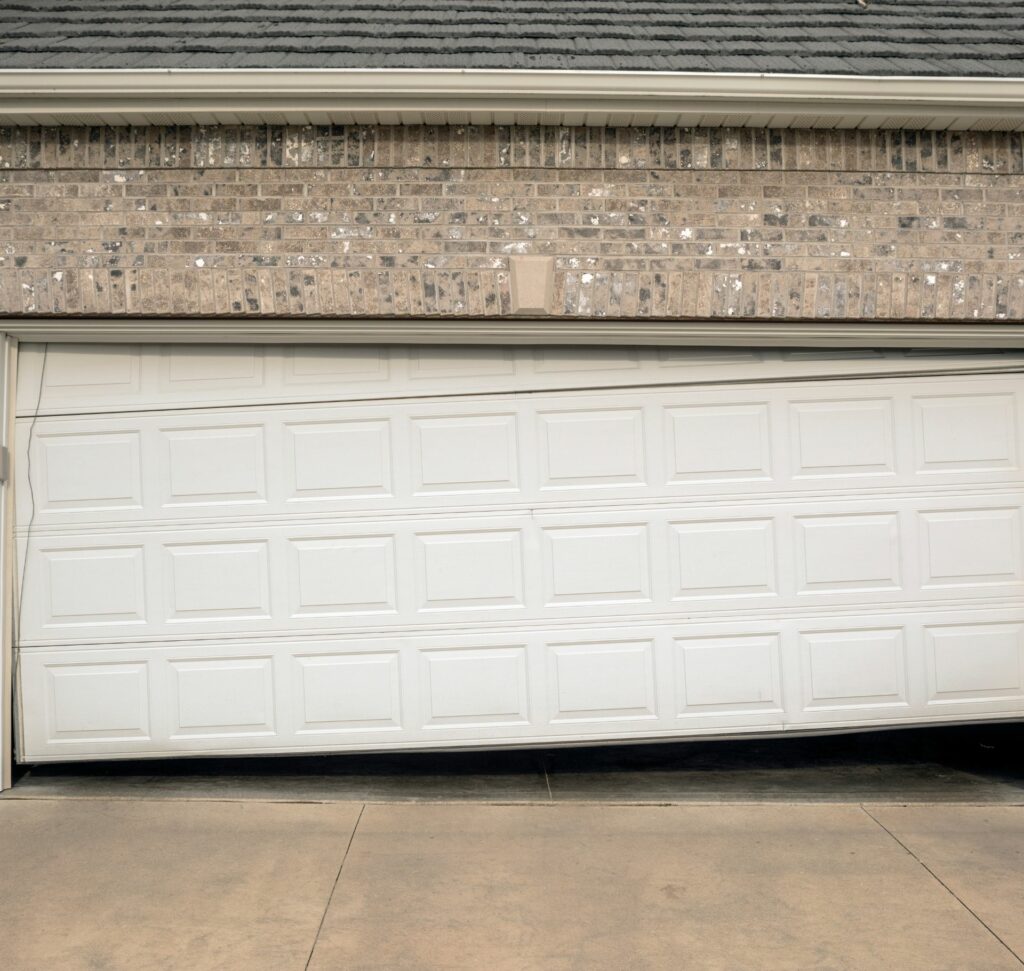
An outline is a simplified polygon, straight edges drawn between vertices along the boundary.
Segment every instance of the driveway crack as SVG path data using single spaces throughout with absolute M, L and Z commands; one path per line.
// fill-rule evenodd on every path
M 956 892 L 903 841 L 897 836 L 863 805 L 860 805 L 861 810 L 908 854 L 996 940 L 1018 964 L 1024 967 L 1024 961 L 977 912 L 972 909 Z
M 308 956 L 303 971 L 308 971 L 311 962 L 323 927 L 339 882 L 346 861 L 354 841 L 354 839 L 366 807 L 365 802 L 361 807 L 340 863 L 338 870 L 325 906 Z

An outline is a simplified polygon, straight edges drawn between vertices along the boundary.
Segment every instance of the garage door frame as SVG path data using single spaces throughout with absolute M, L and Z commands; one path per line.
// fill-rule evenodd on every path
M 17 341 L 87 343 L 207 343 L 228 344 L 283 343 L 541 344 L 554 345 L 795 346 L 833 348 L 914 348 L 974 351 L 990 349 L 1024 349 L 1024 324 L 961 322 L 898 323 L 747 321 L 541 320 L 526 319 L 484 320 L 260 319 L 239 317 L 230 319 L 102 318 L 69 318 L 9 319 L 0 333 L 0 443 L 5 449 L 13 441 L 14 395 L 17 383 Z M 2 643 L 0 653 L 0 791 L 10 787 L 13 765 L 13 677 L 14 529 L 12 481 L 14 454 L 0 497 L 0 589 L 2 593 Z
M 551 345 L 780 346 L 834 348 L 903 348 L 976 350 L 1024 348 L 1024 322 L 994 321 L 883 321 L 689 320 L 542 318 L 316 318 L 261 318 L 240 316 L 227 318 L 11 318 L 0 322 L 0 328 L 10 338 L 39 342 L 264 343 L 540 344 Z

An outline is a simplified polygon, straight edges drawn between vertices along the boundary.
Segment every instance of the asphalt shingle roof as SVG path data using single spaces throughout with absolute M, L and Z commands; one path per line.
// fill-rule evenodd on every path
M 744 72 L 869 75 L 1024 76 L 1024 0 L 870 0 L 865 8 L 853 0 L 531 0 L 113 0 L 0 0 L 0 69 L 109 68 L 438 68 Z

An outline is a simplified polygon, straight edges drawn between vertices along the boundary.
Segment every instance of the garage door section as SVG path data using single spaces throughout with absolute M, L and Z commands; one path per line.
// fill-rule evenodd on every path
M 756 352 L 222 348 L 56 348 L 24 354 L 17 470 L 19 561 L 23 566 L 18 669 L 22 760 L 224 752 L 311 751 L 541 743 L 915 723 L 1024 715 L 1024 564 L 1021 384 L 1017 358 Z

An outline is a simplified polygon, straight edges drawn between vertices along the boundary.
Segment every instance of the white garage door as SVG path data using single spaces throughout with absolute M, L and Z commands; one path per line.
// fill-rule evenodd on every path
M 915 723 L 1024 715 L 1024 489 L 1020 358 L 912 354 L 524 349 L 90 347 L 26 345 L 20 361 L 17 478 L 19 561 L 23 569 L 18 657 L 20 756 L 25 761 L 179 753 L 305 751 L 541 743 Z

